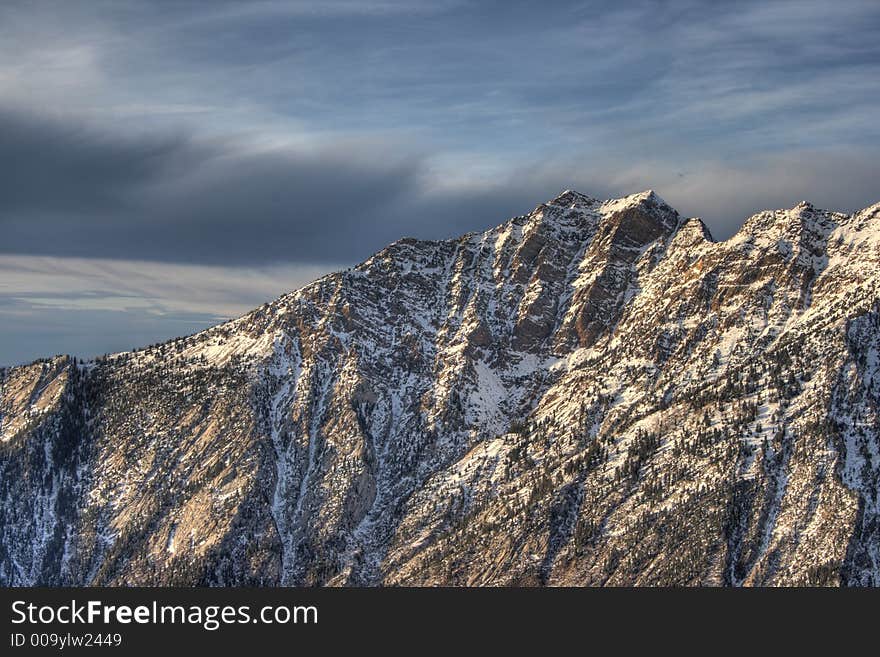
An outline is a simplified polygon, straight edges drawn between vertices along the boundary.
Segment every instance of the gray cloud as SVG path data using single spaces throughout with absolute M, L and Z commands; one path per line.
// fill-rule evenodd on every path
M 98 214 L 105 215 L 118 214 L 128 209 L 132 195 L 154 183 L 162 183 L 177 176 L 212 154 L 209 149 L 200 148 L 182 136 L 169 135 L 135 138 L 103 134 L 72 121 L 62 122 L 6 110 L 0 112 L 0 151 L 4 156 L 3 174 L 0 178 L 0 209 L 6 222 L 18 214 L 29 216 L 64 214 L 73 217 Z
M 0 151 L 8 155 L 0 184 L 0 253 L 129 259 L 233 265 L 284 263 L 353 263 L 401 236 L 440 238 L 485 228 L 526 211 L 568 186 L 596 196 L 618 196 L 654 187 L 684 214 L 703 216 L 721 238 L 730 235 L 751 212 L 770 207 L 788 207 L 804 198 L 835 209 L 855 209 L 876 201 L 879 164 L 871 150 L 843 149 L 758 155 L 741 162 L 644 160 L 634 164 L 611 158 L 553 158 L 512 166 L 493 177 L 447 177 L 443 167 L 437 169 L 426 155 L 372 140 L 329 142 L 321 146 L 263 146 L 248 138 L 208 139 L 179 131 L 130 137 L 69 121 L 24 116 L 7 111 L 0 114 Z
M 10 155 L 0 182 L 0 223 L 4 232 L 0 252 L 233 264 L 285 262 L 351 262 L 402 236 L 440 237 L 497 223 L 506 215 L 528 208 L 541 197 L 522 189 L 448 190 L 442 194 L 432 190 L 423 158 L 377 144 L 344 143 L 316 149 L 258 149 L 243 140 L 201 140 L 183 135 L 123 138 L 88 127 L 0 112 L 0 151 Z

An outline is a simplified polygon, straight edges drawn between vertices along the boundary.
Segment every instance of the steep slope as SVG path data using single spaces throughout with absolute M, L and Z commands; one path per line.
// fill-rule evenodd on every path
M 9 584 L 518 584 L 880 584 L 880 418 L 880 304 L 880 204 L 847 217 L 805 205 L 753 216 L 731 240 L 715 243 L 699 219 L 684 221 L 652 191 L 606 202 L 569 192 L 489 231 L 439 243 L 402 239 L 349 271 L 335 273 L 229 323 L 169 343 L 81 364 L 63 357 L 3 372 L 0 392 L 0 583 Z

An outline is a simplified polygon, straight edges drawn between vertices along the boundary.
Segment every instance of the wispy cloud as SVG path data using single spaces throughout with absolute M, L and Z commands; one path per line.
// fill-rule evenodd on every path
M 0 296 L 38 305 L 77 308 L 98 308 L 109 310 L 145 309 L 158 314 L 169 314 L 187 311 L 211 315 L 224 320 L 236 316 L 263 302 L 300 287 L 333 269 L 332 265 L 312 266 L 290 264 L 259 267 L 229 267 L 159 263 L 144 261 L 26 256 L 0 256 Z
M 49 353 L 61 352 L 89 356 L 108 351 L 127 349 L 192 332 L 242 314 L 268 300 L 300 287 L 336 268 L 331 266 L 284 265 L 260 267 L 227 267 L 120 260 L 23 256 L 0 256 L 0 365 L 18 363 Z M 93 328 L 92 332 L 76 329 L 89 325 Z

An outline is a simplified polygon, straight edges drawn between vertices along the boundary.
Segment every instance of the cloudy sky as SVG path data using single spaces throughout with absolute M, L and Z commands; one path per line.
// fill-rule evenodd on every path
M 570 187 L 603 199 L 653 188 L 685 215 L 700 215 L 724 239 L 750 214 L 763 208 L 788 207 L 803 199 L 833 209 L 852 210 L 880 200 L 880 2 L 838 0 L 818 2 L 482 2 L 382 0 L 222 2 L 94 0 L 50 2 L 3 0 L 0 14 L 0 365 L 62 352 L 90 356 L 186 334 L 242 312 L 331 270 L 353 264 L 399 236 L 439 238 L 494 225 Z

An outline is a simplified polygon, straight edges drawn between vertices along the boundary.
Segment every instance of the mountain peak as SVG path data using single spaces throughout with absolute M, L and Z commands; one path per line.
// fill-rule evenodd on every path
M 660 205 L 670 207 L 668 203 L 651 188 L 646 190 L 617 198 L 607 199 L 601 202 L 604 206 L 627 206 L 645 203 Z M 597 198 L 572 189 L 566 189 L 543 205 L 552 206 L 571 207 L 577 205 L 594 205 L 600 202 Z
M 641 226 L 646 238 L 651 234 L 651 239 L 655 239 L 661 235 L 669 235 L 677 229 L 680 223 L 679 213 L 652 190 L 648 190 L 616 199 L 607 200 L 601 206 L 600 210 L 602 214 L 618 223 L 622 221 L 632 227 Z
M 598 202 L 595 198 L 571 189 L 566 189 L 544 205 L 549 205 L 565 207 L 571 207 L 585 205 L 592 205 Z
M 645 190 L 616 199 L 611 199 L 614 201 L 635 204 L 649 202 L 668 206 L 667 202 L 657 194 L 655 190 L 649 188 Z
M 680 242 L 691 243 L 702 241 L 711 242 L 715 241 L 708 226 L 698 217 L 694 217 L 686 220 L 682 223 L 676 234 L 676 240 Z
M 603 210 L 618 209 L 635 206 L 662 207 L 670 210 L 674 209 L 652 189 L 648 189 L 643 191 L 617 198 L 612 199 L 608 199 L 603 202 Z
M 827 233 L 847 217 L 838 213 L 817 208 L 811 203 L 807 201 L 801 201 L 791 207 L 773 210 L 764 210 L 749 217 L 731 239 L 735 242 L 740 241 L 749 241 L 759 236 L 763 239 L 773 240 L 785 235 L 790 237 L 804 232 L 813 233 Z

